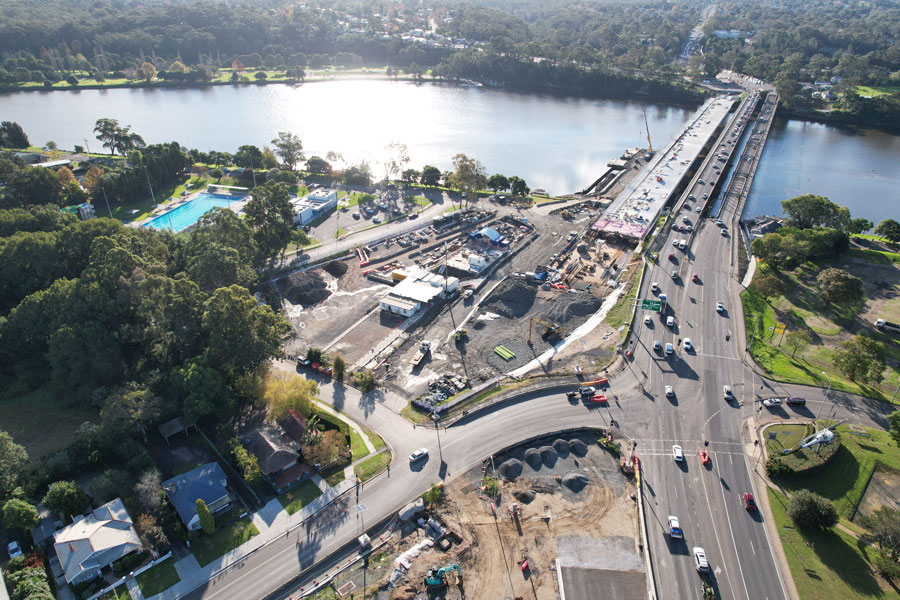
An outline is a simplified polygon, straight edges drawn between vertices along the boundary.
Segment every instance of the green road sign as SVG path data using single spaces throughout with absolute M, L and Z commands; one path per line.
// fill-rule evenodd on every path
M 662 302 L 658 300 L 642 299 L 642 303 L 641 308 L 644 310 L 649 310 L 660 311 L 662 306 Z

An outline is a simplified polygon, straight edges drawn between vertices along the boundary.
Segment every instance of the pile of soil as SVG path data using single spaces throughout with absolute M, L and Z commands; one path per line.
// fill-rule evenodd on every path
M 578 439 L 575 439 L 568 442 L 569 449 L 571 453 L 582 457 L 586 455 L 588 450 L 587 445 L 583 441 Z
M 550 446 L 542 446 L 539 450 L 543 463 L 552 468 L 556 462 L 558 455 L 556 451 Z
M 562 484 L 572 491 L 577 493 L 584 489 L 588 485 L 589 481 L 586 475 L 580 472 L 570 472 L 562 477 Z
M 548 319 L 557 323 L 565 323 L 572 319 L 583 319 L 593 314 L 599 310 L 601 306 L 601 300 L 590 294 L 584 293 L 568 293 L 559 296 L 553 303 L 553 307 L 548 314 Z
M 323 266 L 323 270 L 334 277 L 338 278 L 345 274 L 348 269 L 348 265 L 343 261 L 332 261 Z
M 293 273 L 286 278 L 284 285 L 284 297 L 290 302 L 295 305 L 299 305 L 306 307 L 314 305 L 329 297 L 331 292 L 326 289 L 326 283 L 319 272 L 317 270 L 307 271 Z
M 517 277 L 511 277 L 506 279 L 498 285 L 487 299 L 482 304 L 482 310 L 493 313 L 510 319 L 518 319 L 526 315 L 531 309 L 537 294 L 537 289 Z
M 523 465 L 522 462 L 516 459 L 510 459 L 501 464 L 497 470 L 502 477 L 508 480 L 515 480 L 522 472 Z
M 540 451 L 534 448 L 530 448 L 525 451 L 524 456 L 525 460 L 532 468 L 536 470 L 540 468 L 542 463 L 542 459 Z
M 524 504 L 530 504 L 535 498 L 535 493 L 530 490 L 523 490 L 519 491 L 515 491 L 511 494 L 516 498 L 516 500 Z
M 565 458 L 569 453 L 569 445 L 567 441 L 563 439 L 559 438 L 552 443 L 552 446 L 560 457 Z

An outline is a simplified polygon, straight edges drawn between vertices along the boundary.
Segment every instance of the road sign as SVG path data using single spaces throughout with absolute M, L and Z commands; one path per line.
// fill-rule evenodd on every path
M 356 503 L 355 508 L 358 512 L 363 512 L 367 510 L 367 506 L 363 504 L 357 504 Z
M 658 300 L 642 299 L 642 303 L 641 308 L 644 310 L 649 310 L 660 311 L 662 307 L 662 302 Z

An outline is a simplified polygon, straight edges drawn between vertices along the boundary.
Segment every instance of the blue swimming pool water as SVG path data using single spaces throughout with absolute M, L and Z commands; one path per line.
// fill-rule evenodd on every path
M 144 223 L 143 226 L 158 229 L 167 229 L 177 232 L 184 230 L 194 224 L 203 214 L 216 207 L 227 207 L 232 202 L 236 201 L 236 197 L 202 192 L 189 201 Z

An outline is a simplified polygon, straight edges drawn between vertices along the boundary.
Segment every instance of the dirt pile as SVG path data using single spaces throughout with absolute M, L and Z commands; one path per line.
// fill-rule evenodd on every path
M 525 451 L 524 456 L 525 462 L 535 470 L 540 469 L 542 462 L 540 451 L 534 448 L 530 448 Z
M 517 490 L 512 493 L 516 500 L 524 504 L 530 504 L 535 498 L 535 493 L 531 490 Z
M 586 475 L 580 472 L 570 472 L 562 477 L 562 484 L 572 491 L 577 493 L 584 489 L 588 485 L 589 481 Z
M 508 480 L 515 480 L 522 472 L 523 465 L 522 462 L 516 459 L 510 459 L 501 464 L 497 470 L 502 477 Z
M 286 278 L 284 285 L 284 297 L 290 302 L 295 305 L 300 305 L 306 307 L 314 305 L 329 297 L 330 293 L 326 288 L 326 283 L 319 272 L 317 270 L 293 273 Z
M 588 450 L 587 446 L 582 440 L 574 439 L 569 441 L 568 445 L 571 453 L 577 456 L 585 456 Z
M 554 448 L 550 446 L 544 446 L 539 449 L 541 458 L 544 464 L 551 468 L 555 465 L 558 455 Z
M 548 314 L 548 319 L 557 323 L 565 323 L 572 319 L 583 319 L 593 314 L 598 311 L 601 305 L 601 300 L 590 294 L 584 293 L 569 293 L 561 295 L 554 301 L 553 306 Z
M 537 289 L 517 277 L 510 277 L 500 283 L 482 305 L 483 310 L 511 319 L 517 319 L 526 315 L 531 309 L 537 294 Z
M 556 451 L 560 457 L 565 458 L 569 453 L 569 445 L 567 441 L 563 439 L 559 438 L 552 443 L 552 446 Z
M 348 269 L 348 265 L 343 261 L 332 261 L 323 266 L 323 270 L 329 274 L 335 277 L 340 277 L 346 273 Z

